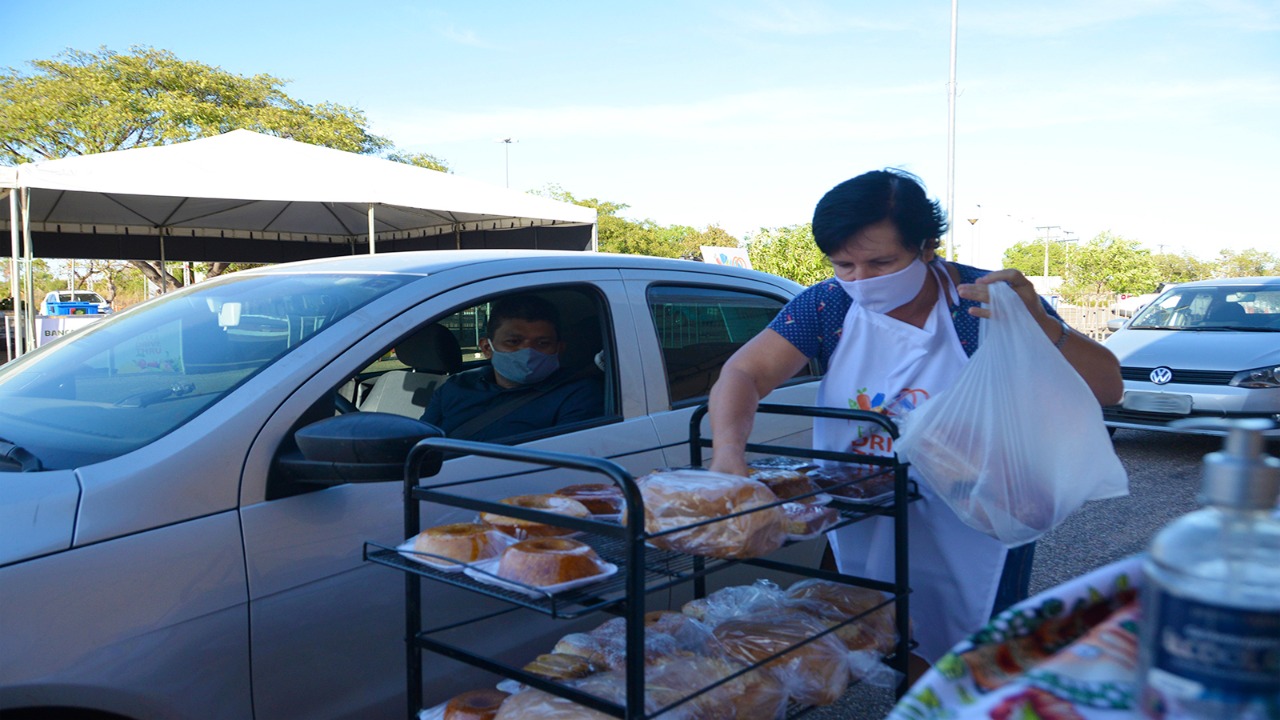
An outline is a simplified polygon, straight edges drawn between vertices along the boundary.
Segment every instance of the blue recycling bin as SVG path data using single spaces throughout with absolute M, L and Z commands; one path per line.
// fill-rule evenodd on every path
M 50 315 L 86 315 L 90 314 L 94 315 L 99 314 L 97 303 L 79 302 L 49 302 L 48 305 Z

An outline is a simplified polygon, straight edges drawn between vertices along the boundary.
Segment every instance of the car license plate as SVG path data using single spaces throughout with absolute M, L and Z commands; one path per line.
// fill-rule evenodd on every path
M 1183 394 L 1131 391 L 1124 394 L 1122 404 L 1125 409 L 1134 411 L 1178 415 L 1189 415 L 1192 407 L 1192 399 L 1190 395 Z

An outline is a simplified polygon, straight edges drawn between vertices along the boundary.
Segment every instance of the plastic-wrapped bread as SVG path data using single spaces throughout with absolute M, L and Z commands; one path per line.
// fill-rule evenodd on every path
M 786 689 L 773 672 L 754 670 L 689 700 L 658 716 L 659 720 L 774 720 L 784 715 L 787 698 Z M 708 657 L 689 655 L 647 667 L 645 674 L 645 712 L 651 713 L 698 692 L 744 668 L 741 663 L 725 657 Z M 625 701 L 625 674 L 622 670 L 594 675 L 572 683 L 575 688 L 622 705 Z
M 682 613 L 700 621 L 712 628 L 724 621 L 748 614 L 762 612 L 779 611 L 787 605 L 788 599 L 783 590 L 773 582 L 765 579 L 761 579 L 750 585 L 732 586 L 717 590 L 704 597 L 688 601 L 681 609 Z
M 775 495 L 761 483 L 738 476 L 699 470 L 674 470 L 649 474 L 638 481 L 645 507 L 646 531 L 651 534 L 682 528 L 691 524 L 771 505 L 775 506 L 685 530 L 651 538 L 649 542 L 657 547 L 695 555 L 723 558 L 751 558 L 764 556 L 778 549 L 786 540 L 785 518 Z
M 862 614 L 885 602 L 884 594 L 875 590 L 818 579 L 809 579 L 796 582 L 786 590 L 787 597 L 800 601 L 805 609 L 834 624 Z M 868 650 L 885 656 L 894 650 L 897 636 L 895 625 L 894 605 L 889 603 L 862 618 L 839 629 L 835 632 L 851 651 Z
M 595 711 L 561 697 L 535 689 L 526 689 L 506 699 L 494 720 L 612 720 L 611 716 Z
M 807 475 L 819 488 L 831 495 L 856 500 L 874 498 L 893 491 L 895 478 L 891 469 L 879 466 L 865 465 L 837 465 L 833 464 L 808 471 Z
M 749 664 L 754 664 L 785 650 L 790 651 L 767 663 L 764 667 L 774 672 L 792 700 L 807 705 L 826 705 L 834 703 L 846 690 L 850 675 L 846 647 L 831 633 L 801 645 L 803 641 L 816 636 L 826 629 L 826 625 L 816 618 L 800 612 L 788 613 L 764 612 L 724 621 L 715 628 L 714 633 L 728 657 Z

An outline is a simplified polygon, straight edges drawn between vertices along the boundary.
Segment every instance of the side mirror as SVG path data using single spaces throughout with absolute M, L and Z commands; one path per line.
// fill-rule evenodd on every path
M 1127 319 L 1122 318 L 1108 319 L 1107 325 L 1107 329 L 1113 333 L 1123 327 L 1126 323 Z
M 300 452 L 279 457 L 279 468 L 291 479 L 299 482 L 329 485 L 403 480 L 405 463 L 411 449 L 424 438 L 445 436 L 443 431 L 430 424 L 396 414 L 375 412 L 355 412 L 327 418 L 299 429 L 293 436 Z M 427 476 L 439 471 L 439 460 L 428 459 L 423 470 Z

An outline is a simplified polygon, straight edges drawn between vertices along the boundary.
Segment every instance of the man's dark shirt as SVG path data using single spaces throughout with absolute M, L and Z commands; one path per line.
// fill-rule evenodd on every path
M 458 437 L 454 431 L 499 403 L 513 403 L 529 392 L 542 392 L 538 398 L 525 402 L 510 413 L 502 413 L 461 439 L 484 441 L 498 439 L 598 417 L 603 414 L 603 388 L 599 376 L 571 379 L 575 374 L 562 368 L 538 384 L 506 389 L 496 384 L 492 368 L 484 366 L 452 376 L 435 391 L 421 419 L 444 430 L 448 437 Z

